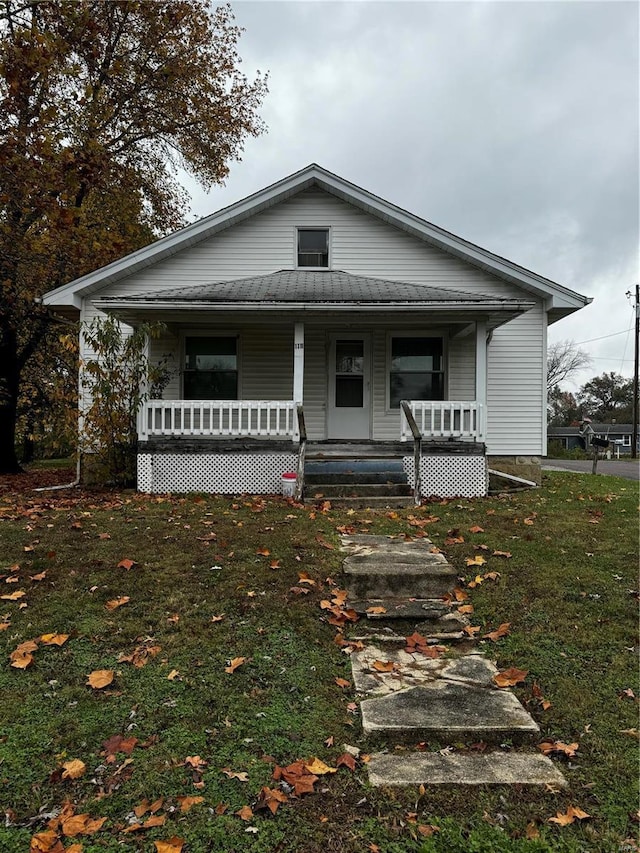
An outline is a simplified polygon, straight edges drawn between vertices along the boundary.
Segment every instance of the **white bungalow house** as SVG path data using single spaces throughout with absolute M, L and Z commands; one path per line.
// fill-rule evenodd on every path
M 418 495 L 475 495 L 487 493 L 487 466 L 536 481 L 546 446 L 546 327 L 589 303 L 589 299 L 466 241 L 313 164 L 290 176 L 111 264 L 46 294 L 43 301 L 54 310 L 88 321 L 103 311 L 130 325 L 161 319 L 167 334 L 151 343 L 151 360 L 170 354 L 177 368 L 161 399 L 147 401 L 139 416 L 138 489 L 151 492 L 190 491 L 266 493 L 280 491 L 282 473 L 294 471 L 308 495 L 351 493 L 356 470 L 382 500 L 405 482 Z

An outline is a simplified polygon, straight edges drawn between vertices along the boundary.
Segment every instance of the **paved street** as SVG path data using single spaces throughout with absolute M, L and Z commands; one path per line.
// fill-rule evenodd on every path
M 598 459 L 597 473 L 617 476 L 631 480 L 640 481 L 640 464 L 638 460 L 614 460 Z M 592 460 L 545 459 L 542 464 L 543 470 L 560 470 L 584 473 L 591 473 L 592 467 Z

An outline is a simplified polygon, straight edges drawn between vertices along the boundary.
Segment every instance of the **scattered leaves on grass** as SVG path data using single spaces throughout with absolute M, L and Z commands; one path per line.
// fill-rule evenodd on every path
M 187 812 L 194 806 L 205 801 L 203 796 L 178 796 L 177 799 L 180 805 L 180 810 L 182 813 Z
M 118 658 L 118 662 L 130 663 L 136 668 L 143 668 L 149 660 L 157 655 L 161 650 L 161 645 L 152 645 L 153 641 L 150 639 L 138 646 L 129 654 L 121 653 Z
M 102 689 L 112 683 L 114 676 L 114 670 L 95 670 L 88 676 L 87 685 L 92 687 L 94 689 Z
M 37 642 L 33 640 L 28 640 L 18 645 L 14 651 L 10 655 L 10 666 L 19 669 L 26 669 L 34 662 L 33 651 L 37 650 L 38 646 Z
M 590 818 L 590 815 L 578 807 L 570 805 L 568 808 L 566 813 L 557 812 L 555 817 L 548 818 L 548 822 L 555 823 L 561 826 L 569 825 L 575 822 L 575 820 L 584 820 Z
M 528 673 L 528 672 L 513 667 L 500 672 L 493 676 L 493 680 L 496 685 L 501 688 L 510 687 L 524 681 Z

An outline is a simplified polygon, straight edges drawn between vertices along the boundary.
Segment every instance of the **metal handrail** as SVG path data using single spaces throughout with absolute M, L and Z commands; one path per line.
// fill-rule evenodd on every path
M 296 411 L 298 424 L 299 442 L 299 446 L 296 476 L 296 481 L 295 500 L 299 502 L 303 500 L 304 486 L 304 479 L 305 457 L 307 439 L 307 435 L 303 407 L 301 403 L 296 403 Z
M 422 434 L 419 429 L 408 401 L 401 401 L 401 407 L 414 440 L 414 502 L 416 506 L 420 505 L 421 499 L 421 456 Z

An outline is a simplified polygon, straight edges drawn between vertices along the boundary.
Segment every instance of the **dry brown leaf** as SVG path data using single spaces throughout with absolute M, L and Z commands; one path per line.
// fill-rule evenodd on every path
M 486 559 L 479 554 L 472 557 L 466 558 L 465 563 L 468 566 L 481 566 L 486 563 Z M 476 583 L 478 582 L 476 578 Z
M 222 768 L 221 772 L 231 779 L 236 779 L 242 782 L 249 782 L 248 772 L 243 771 L 234 771 L 227 767 L 228 768 Z
M 242 808 L 235 812 L 235 814 L 245 821 L 250 821 L 253 817 L 253 812 L 250 806 L 246 805 L 242 807 Z
M 552 822 L 561 826 L 565 826 L 574 823 L 575 819 L 582 820 L 586 819 L 590 817 L 590 815 L 579 808 L 571 805 L 568 808 L 566 813 L 557 812 L 555 817 L 548 818 L 548 822 Z
M 36 834 L 31 839 L 29 853 L 65 853 L 65 849 L 56 832 L 52 830 L 47 830 Z
M 275 814 L 280 805 L 288 801 L 288 797 L 284 792 L 277 788 L 271 789 L 266 786 L 263 786 L 260 792 L 259 799 L 260 803 L 269 808 L 272 814 Z
M 130 601 L 130 596 L 122 596 L 118 598 L 110 600 L 106 602 L 105 606 L 107 610 L 112 611 L 126 604 Z
M 180 804 L 180 811 L 184 813 L 190 810 L 193 806 L 204 802 L 204 796 L 178 796 L 177 799 Z
M 26 592 L 22 590 L 15 590 L 14 592 L 0 596 L 0 599 L 11 601 L 15 601 L 18 600 L 26 595 Z
M 136 561 L 126 558 L 122 560 L 117 564 L 117 568 L 123 568 L 126 570 L 130 570 L 136 563 L 134 562 Z
M 31 580 L 37 582 L 44 580 L 47 574 L 46 570 L 43 571 L 30 577 Z
M 553 752 L 559 752 L 564 754 L 568 757 L 574 757 L 579 747 L 578 742 L 568 744 L 558 741 L 545 740 L 538 745 L 538 748 L 546 755 Z
M 356 767 L 356 761 L 354 756 L 348 752 L 345 752 L 337 758 L 336 763 L 336 767 L 345 766 L 352 771 L 355 771 Z
M 167 676 L 167 680 L 171 680 L 172 681 L 179 677 L 179 671 L 175 669 L 173 669 Z
M 483 635 L 483 639 L 489 639 L 494 642 L 505 636 L 509 634 L 510 623 L 502 623 L 499 628 L 493 631 Z
M 492 552 L 492 556 L 502 557 L 508 559 L 512 558 L 512 554 L 507 551 L 495 550 Z
M 535 840 L 540 838 L 540 833 L 534 822 L 529 822 L 526 827 L 525 835 L 527 839 L 531 840 Z
M 304 766 L 309 773 L 319 776 L 337 772 L 337 768 L 333 768 L 327 765 L 316 757 L 312 761 L 310 764 L 305 764 Z
M 344 689 L 348 688 L 352 685 L 349 681 L 345 679 L 340 677 L 336 677 L 334 680 L 337 685 L 338 686 Z
M 501 688 L 513 686 L 525 680 L 528 672 L 512 667 L 504 671 L 500 672 L 493 676 L 493 680 L 496 685 Z
M 230 674 L 234 672 L 238 668 L 244 664 L 248 659 L 245 657 L 237 657 L 230 660 L 229 664 L 224 669 L 225 672 Z
M 9 628 L 11 623 L 9 622 L 0 622 L 0 631 L 4 631 L 8 629 Z
M 181 853 L 185 840 L 177 836 L 173 836 L 169 839 L 160 841 L 153 841 L 156 848 L 156 853 Z
M 112 683 L 114 676 L 114 670 L 95 670 L 88 676 L 87 685 L 92 687 L 94 689 L 102 689 Z
M 474 611 L 474 607 L 471 603 L 466 605 L 462 605 L 457 608 L 458 613 L 463 614 L 472 614 Z
M 262 548 L 257 549 L 256 554 L 267 557 L 271 554 L 270 550 L 264 547 Z
M 62 767 L 63 767 L 62 779 L 69 779 L 74 780 L 80 778 L 85 773 L 86 767 L 85 763 L 78 759 L 73 759 L 63 763 Z
M 212 616 L 211 620 L 209 620 L 213 623 L 216 623 L 221 621 L 224 619 L 225 615 L 224 613 L 222 614 Z
M 60 634 L 56 633 L 42 634 L 39 639 L 44 645 L 52 645 L 61 646 L 68 640 L 70 635 Z
M 379 672 L 391 672 L 394 668 L 394 662 L 390 661 L 375 660 L 372 665 L 372 668 Z
M 477 525 L 475 525 L 469 528 L 469 532 L 474 533 L 478 533 L 485 532 L 483 528 Z
M 373 606 L 366 609 L 366 613 L 369 615 L 381 615 L 387 612 L 386 608 L 382 606 Z

